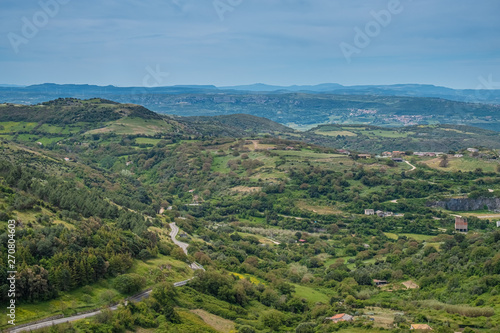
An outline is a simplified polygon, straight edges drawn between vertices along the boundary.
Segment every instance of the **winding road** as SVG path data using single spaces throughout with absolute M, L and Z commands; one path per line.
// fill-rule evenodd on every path
M 10 329 L 8 332 L 13 333 L 30 331 L 65 323 L 80 320 L 98 315 L 102 310 L 98 310 L 93 312 L 76 315 L 69 317 L 50 320 L 32 324 L 22 327 Z M 176 239 L 179 229 L 175 223 L 170 223 L 171 233 L 170 231 L 170 236 L 173 242 L 181 248 L 187 256 L 187 249 L 189 244 L 179 241 Z M 151 293 L 153 289 L 149 289 L 140 293 L 130 297 L 125 300 L 125 305 L 130 301 L 138 302 L 148 297 Z M 190 267 L 194 270 L 206 270 L 199 264 L 195 262 L 190 264 Z M 186 285 L 191 279 L 175 282 L 173 287 L 180 287 Z M 117 310 L 119 305 L 115 305 L 108 308 L 112 311 Z
M 170 223 L 169 225 L 171 229 L 170 236 L 172 240 L 177 246 L 181 247 L 185 254 L 187 255 L 187 248 L 189 245 L 189 244 L 176 240 L 176 237 L 179 231 L 179 229 L 176 225 L 175 223 Z

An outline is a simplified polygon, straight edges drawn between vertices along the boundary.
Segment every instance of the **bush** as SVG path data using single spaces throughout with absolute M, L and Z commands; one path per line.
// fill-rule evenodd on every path
M 253 327 L 246 325 L 245 326 L 241 326 L 238 330 L 238 333 L 255 333 L 256 331 Z
M 316 324 L 315 323 L 307 322 L 306 323 L 302 323 L 297 326 L 295 330 L 296 333 L 314 333 L 315 331 Z
M 120 292 L 125 294 L 129 294 L 140 291 L 146 282 L 145 278 L 137 274 L 125 274 L 117 277 L 113 283 L 113 287 Z

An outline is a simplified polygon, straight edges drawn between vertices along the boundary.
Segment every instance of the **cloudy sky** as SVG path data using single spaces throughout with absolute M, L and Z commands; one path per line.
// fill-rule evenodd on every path
M 500 0 L 189 0 L 2 0 L 0 6 L 0 84 L 77 83 L 124 86 L 194 84 L 228 85 L 262 83 L 284 85 L 333 82 L 347 85 L 370 84 L 420 83 L 440 85 L 456 88 L 475 88 L 482 83 L 480 78 L 492 78 L 494 82 L 500 81 Z

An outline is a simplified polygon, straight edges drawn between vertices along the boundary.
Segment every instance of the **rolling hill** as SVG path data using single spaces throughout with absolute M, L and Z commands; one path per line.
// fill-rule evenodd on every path
M 183 117 L 158 114 L 141 106 L 129 104 L 120 104 L 112 101 L 100 99 L 80 100 L 69 98 L 46 102 L 33 106 L 6 104 L 0 104 L 0 138 L 13 139 L 20 142 L 54 144 L 78 134 L 89 135 L 98 135 L 102 134 L 155 136 L 165 134 L 175 137 L 185 137 L 201 135 L 205 137 L 251 137 L 265 134 L 290 140 L 300 140 L 332 148 L 342 148 L 361 152 L 380 153 L 387 150 L 440 151 L 458 150 L 471 147 L 482 146 L 493 148 L 500 148 L 500 133 L 470 126 L 450 125 L 418 125 L 402 127 L 385 127 L 366 125 L 321 125 L 304 132 L 298 131 L 268 119 L 246 114 L 231 114 L 208 117 L 204 116 Z
M 266 118 L 297 129 L 309 129 L 321 124 L 361 124 L 392 127 L 444 124 L 467 125 L 500 131 L 500 116 L 496 90 L 472 91 L 455 91 L 447 88 L 417 85 L 375 86 L 339 87 L 333 83 L 316 86 L 279 87 L 262 85 L 219 88 L 211 86 L 183 86 L 148 88 L 122 88 L 110 86 L 105 87 L 81 85 L 63 85 L 45 84 L 36 86 L 22 87 L 0 87 L 0 101 L 5 103 L 36 104 L 51 99 L 62 97 L 86 98 L 97 97 L 127 104 L 137 104 L 159 113 L 183 116 L 212 116 L 244 113 Z

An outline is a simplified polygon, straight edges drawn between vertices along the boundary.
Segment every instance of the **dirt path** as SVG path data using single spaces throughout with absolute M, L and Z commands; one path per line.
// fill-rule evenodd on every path
M 409 171 L 412 171 L 416 169 L 417 168 L 408 161 L 406 159 L 404 162 L 407 164 L 411 167 L 413 168 Z
M 253 142 L 254 150 L 255 150 L 259 149 L 258 148 L 259 141 L 257 140 L 251 140 L 252 144 Z

